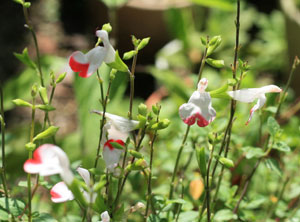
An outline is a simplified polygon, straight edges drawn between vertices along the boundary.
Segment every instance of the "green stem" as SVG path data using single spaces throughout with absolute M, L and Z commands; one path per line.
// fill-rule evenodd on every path
M 31 33 L 33 38 L 36 51 L 37 58 L 38 70 L 40 78 L 41 85 L 44 87 L 44 80 L 41 67 L 40 57 L 39 48 L 36 35 L 32 25 L 31 24 L 28 13 L 28 9 L 27 8 L 23 6 L 23 11 L 26 23 L 27 28 L 29 29 Z
M 199 71 L 197 83 L 201 80 L 204 66 L 205 66 L 205 64 L 207 56 L 208 46 L 209 42 L 209 38 L 207 36 L 207 43 L 204 53 L 202 57 L 200 66 Z
M 98 163 L 99 156 L 101 148 L 101 142 L 103 134 L 103 130 L 105 122 L 105 116 L 107 103 L 111 87 L 112 81 L 111 79 L 109 82 L 109 83 L 107 91 L 103 105 L 103 112 L 100 128 L 100 132 L 98 144 L 96 157 L 94 165 L 94 168 L 96 168 Z M 101 80 L 100 85 L 104 84 L 103 83 Z M 103 92 L 103 90 L 101 90 L 101 95 Z M 102 85 L 101 89 L 103 87 Z M 102 99 L 102 96 L 101 97 Z
M 8 193 L 6 177 L 6 166 L 5 149 L 5 125 L 4 108 L 4 98 L 3 93 L 2 84 L 1 82 L 0 88 L 1 110 L 1 135 L 2 143 L 1 141 L 2 157 L 2 169 L 1 173 L 2 177 L 2 181 L 5 195 L 6 199 L 8 197 Z
M 148 190 L 147 201 L 145 214 L 144 221 L 146 222 L 147 220 L 148 215 L 150 206 L 150 202 L 152 201 L 152 169 L 153 161 L 154 147 L 154 143 L 156 139 L 157 135 L 157 130 L 155 130 L 154 135 L 150 143 L 150 169 L 148 183 Z M 156 122 L 157 124 L 159 121 L 159 112 L 161 111 L 158 111 Z
M 281 106 L 284 100 L 288 89 L 291 83 L 291 81 L 293 77 L 295 70 L 299 64 L 299 60 L 297 56 L 296 56 L 293 63 L 292 68 L 290 72 L 288 80 L 284 90 L 281 97 L 280 98 L 279 104 L 277 108 L 276 115 L 275 113 L 275 118 L 278 118 L 279 116 Z
M 131 121 L 132 117 L 133 100 L 134 96 L 134 87 L 135 71 L 137 59 L 137 53 L 133 58 L 133 64 L 132 62 L 131 72 L 129 72 L 130 80 L 130 96 L 129 113 L 129 118 Z
M 188 125 L 183 139 L 181 145 L 177 154 L 177 156 L 174 168 L 172 175 L 171 183 L 170 186 L 169 195 L 169 199 L 170 201 L 173 197 L 174 188 L 174 184 L 176 176 L 179 163 L 180 158 L 188 136 L 190 128 L 190 125 Z
M 27 178 L 28 197 L 28 221 L 31 222 L 32 220 L 32 202 L 31 185 L 31 175 L 32 174 L 28 173 Z M 33 142 L 34 135 L 35 129 L 35 97 L 33 97 L 32 102 L 32 116 L 30 132 L 30 142 Z M 33 151 L 29 151 L 28 158 L 29 159 L 33 158 L 32 157 Z

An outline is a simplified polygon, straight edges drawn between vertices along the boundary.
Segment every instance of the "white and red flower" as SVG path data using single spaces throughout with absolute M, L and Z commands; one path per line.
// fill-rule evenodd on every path
M 111 139 L 107 141 L 106 141 L 104 145 L 103 152 L 103 158 L 106 164 L 106 166 L 109 172 L 113 172 L 115 167 L 118 165 L 120 158 L 121 155 L 124 150 L 113 147 L 114 146 L 110 143 L 113 142 L 120 144 L 122 146 L 126 145 L 125 144 L 122 140 L 117 140 Z
M 74 199 L 74 197 L 72 193 L 68 188 L 66 184 L 62 181 L 54 185 L 50 191 L 51 199 L 54 203 L 59 203 L 69 201 Z
M 283 90 L 282 89 L 275 85 L 268 85 L 263 87 L 257 88 L 250 88 L 227 92 L 233 99 L 242 102 L 246 103 L 250 103 L 257 99 L 257 103 L 252 107 L 250 111 L 250 115 L 248 121 L 246 122 L 246 126 L 250 122 L 253 116 L 254 112 L 262 107 L 265 103 L 267 99 L 265 95 L 265 93 L 279 93 Z
M 69 160 L 66 154 L 62 149 L 57 146 L 50 144 L 44 144 L 39 147 L 34 151 L 32 159 L 28 159 L 24 164 L 24 171 L 31 174 L 38 174 L 41 176 L 48 176 L 56 174 L 60 174 L 61 178 L 68 184 L 71 184 L 74 178 L 74 176 L 70 169 L 70 165 Z
M 62 181 L 54 185 L 50 191 L 51 196 L 51 200 L 56 203 L 66 202 L 67 201 L 75 199 L 72 193 L 68 188 L 66 184 Z M 90 187 L 90 174 L 88 170 L 80 167 L 78 167 L 77 170 L 76 170 L 83 179 L 86 184 L 89 189 Z M 82 191 L 85 198 L 88 203 L 94 203 L 97 196 L 97 194 L 91 191 L 92 192 L 88 192 L 84 190 L 81 188 Z
M 78 51 L 74 52 L 70 57 L 69 62 L 69 64 L 71 68 L 74 72 L 78 72 L 80 77 L 86 78 L 93 74 L 100 66 L 103 62 L 107 63 L 107 64 L 111 63 L 115 61 L 115 51 L 109 41 L 108 34 L 105 30 L 98 30 L 95 35 L 101 39 L 103 43 L 103 48 L 102 46 L 98 46 L 89 51 L 88 53 L 84 54 L 82 52 Z
M 196 90 L 191 96 L 188 102 L 180 106 L 179 110 L 179 114 L 184 123 L 188 125 L 193 125 L 197 120 L 197 125 L 200 127 L 204 127 L 211 123 L 214 119 L 216 115 L 216 111 L 215 110 L 212 106 L 211 97 L 209 93 L 204 91 L 206 88 L 208 84 L 208 79 L 204 78 L 199 81 L 197 92 Z

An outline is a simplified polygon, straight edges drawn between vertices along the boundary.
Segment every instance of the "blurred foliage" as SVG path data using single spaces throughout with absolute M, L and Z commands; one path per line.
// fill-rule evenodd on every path
M 157 82 L 157 88 L 164 87 L 168 95 L 159 102 L 162 106 L 161 117 L 171 119 L 171 126 L 160 132 L 155 147 L 153 173 L 154 177 L 153 188 L 156 209 L 160 209 L 160 214 L 153 217 L 151 221 L 161 221 L 159 217 L 165 217 L 172 204 L 165 199 L 169 190 L 170 176 L 173 170 L 174 164 L 186 127 L 178 116 L 178 107 L 188 100 L 195 87 L 199 65 L 205 47 L 201 44 L 200 37 L 221 35 L 222 43 L 212 55 L 212 59 L 225 59 L 225 68 L 217 69 L 206 65 L 203 76 L 209 80 L 208 91 L 216 90 L 225 84 L 232 74 L 230 65 L 233 61 L 235 38 L 235 0 L 191 0 L 194 6 L 182 9 L 174 8 L 165 11 L 165 16 L 170 34 L 174 39 L 164 46 L 155 56 L 155 64 L 149 65 L 146 69 Z M 300 217 L 299 203 L 300 191 L 300 180 L 298 176 L 300 158 L 298 150 L 300 142 L 300 119 L 293 114 L 289 119 L 281 118 L 279 131 L 271 133 L 279 142 L 270 153 L 270 158 L 261 164 L 252 180 L 249 190 L 240 207 L 240 219 L 244 221 L 265 221 L 276 222 L 275 218 L 285 222 L 297 222 Z M 270 15 L 261 13 L 245 2 L 242 3 L 239 56 L 252 66 L 242 84 L 242 88 L 257 87 L 268 84 L 284 85 L 286 83 L 278 83 L 279 76 L 284 74 L 288 68 L 287 44 L 284 17 L 281 11 L 274 10 Z M 218 198 L 214 204 L 214 221 L 225 221 L 237 219 L 232 210 L 238 200 L 236 193 L 240 191 L 245 175 L 249 175 L 257 159 L 263 155 L 259 148 L 260 134 L 264 139 L 274 127 L 270 127 L 269 116 L 274 114 L 274 107 L 279 99 L 274 95 L 267 95 L 268 99 L 267 105 L 255 114 L 249 126 L 245 126 L 251 105 L 238 103 L 230 147 L 229 158 L 235 162 L 241 161 L 234 170 L 225 170 L 224 178 L 221 184 Z M 75 167 L 82 164 L 87 168 L 91 167 L 95 157 L 99 134 L 100 119 L 98 115 L 90 114 L 91 110 L 100 109 L 100 90 L 96 74 L 87 79 L 82 79 L 74 75 L 73 86 L 77 108 L 78 126 L 76 130 L 63 137 L 58 136 L 58 143 L 68 154 Z M 213 105 L 217 112 L 217 117 L 210 125 L 204 128 L 192 127 L 180 163 L 180 174 L 184 179 L 183 200 L 178 200 L 182 206 L 178 221 L 197 221 L 199 207 L 203 202 L 203 195 L 195 201 L 188 188 L 191 182 L 201 178 L 194 153 L 195 144 L 210 148 L 208 137 L 209 131 L 220 134 L 225 130 L 229 113 L 229 99 L 213 99 Z M 23 163 L 26 158 L 24 149 L 29 133 L 28 122 L 20 122 L 16 125 L 9 127 L 6 136 L 9 184 L 13 196 L 17 196 L 24 199 L 25 193 L 24 187 L 15 187 L 16 182 L 25 178 L 22 168 Z M 33 201 L 35 216 L 34 221 L 82 221 L 77 215 L 80 209 L 73 201 L 63 204 L 51 204 L 48 192 L 40 191 Z M 9 80 L 4 87 L 4 106 L 7 111 L 14 108 L 12 100 L 18 98 L 29 101 L 31 97 L 30 93 L 33 82 L 40 82 L 33 67 L 24 69 L 17 78 Z M 129 105 L 129 99 L 126 93 L 129 77 L 125 74 L 118 71 L 111 88 L 107 112 L 126 117 Z M 142 199 L 144 200 L 147 184 L 140 172 L 134 172 L 129 177 L 124 192 L 125 211 Z M 68 61 L 64 58 L 46 55 L 42 59 L 42 68 L 47 82 L 51 71 L 60 70 Z M 283 117 L 288 113 L 296 98 L 291 88 L 282 109 Z M 110 68 L 103 64 L 98 71 L 104 82 L 104 93 L 107 89 Z M 146 135 L 141 152 L 149 163 L 149 149 L 148 144 L 151 135 Z M 291 178 L 281 199 L 277 202 L 278 193 L 287 177 Z M 142 217 L 139 212 L 129 214 L 128 221 L 141 221 Z M 109 7 L 118 7 L 127 1 L 103 1 Z M 7 216 L 0 200 L 0 219 L 4 221 Z M 142 99 L 134 99 L 134 119 L 136 119 L 138 105 Z M 265 220 L 266 216 L 276 204 L 272 219 Z M 24 208 L 24 203 L 18 202 L 18 208 L 12 206 L 13 212 Z M 48 182 L 51 186 L 60 179 L 54 176 Z M 180 188 L 179 184 L 176 188 L 176 198 L 180 197 Z M 218 168 L 216 176 L 221 172 Z M 98 215 L 93 221 L 99 220 Z M 205 215 L 202 221 L 207 221 Z

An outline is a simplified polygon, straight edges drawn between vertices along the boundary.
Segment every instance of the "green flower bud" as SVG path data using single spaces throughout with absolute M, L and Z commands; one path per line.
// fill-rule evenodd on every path
M 209 58 L 207 58 L 206 61 L 208 64 L 216 68 L 223 68 L 225 66 L 224 61 L 225 60 L 216 60 Z
M 34 141 L 47 138 L 55 135 L 59 128 L 60 127 L 50 126 L 49 128 L 35 136 L 33 139 L 33 141 Z
M 115 74 L 116 76 L 117 70 L 116 69 L 112 69 L 110 73 L 110 79 L 112 82 L 115 78 Z
M 23 6 L 26 8 L 29 8 L 31 5 L 31 3 L 29 2 L 24 2 Z
M 138 44 L 137 49 L 137 50 L 141 50 L 142 49 L 149 43 L 150 39 L 150 37 L 148 37 L 143 39 L 142 39 L 140 43 Z
M 65 79 L 67 73 L 65 72 L 61 74 L 60 74 L 58 78 L 56 80 L 56 84 L 60 83 L 61 82 Z
M 221 43 L 222 39 L 221 40 L 221 36 L 216 36 L 214 37 L 210 40 L 209 45 L 207 52 L 207 56 L 211 55 L 214 51 Z
M 29 103 L 21 99 L 16 99 L 12 101 L 16 106 L 31 107 L 32 107 L 32 104 Z
M 54 111 L 55 109 L 56 108 L 50 105 L 36 105 L 35 107 L 41 110 L 46 111 Z
M 156 115 L 158 115 L 160 110 L 160 106 L 158 105 L 153 105 L 152 108 L 153 113 Z
M 25 146 L 26 150 L 30 151 L 34 151 L 36 147 L 36 144 L 35 144 L 31 142 L 27 143 Z
M 133 34 L 132 37 L 132 42 L 135 47 L 139 47 L 138 46 L 141 41 L 142 40 L 137 39 Z
M 124 60 L 128 60 L 132 58 L 133 56 L 137 55 L 137 50 L 130 50 L 132 51 L 127 51 L 129 52 L 124 53 L 123 58 Z
M 38 88 L 37 84 L 34 84 L 31 89 L 31 95 L 34 99 L 35 98 L 37 94 Z
M 109 33 L 112 31 L 112 25 L 111 27 L 110 23 L 107 23 L 102 26 L 102 30 L 108 31 L 106 32 Z
M 128 151 L 129 153 L 130 154 L 136 158 L 139 159 L 144 158 L 144 156 L 140 153 L 132 149 L 131 149 Z
M 220 159 L 219 157 L 219 162 L 223 165 L 228 168 L 230 168 L 234 167 L 234 165 L 233 161 L 227 158 L 223 157 L 221 157 Z
M 147 117 L 147 106 L 145 104 L 141 103 L 138 107 L 138 113 L 141 115 L 145 117 L 146 115 Z

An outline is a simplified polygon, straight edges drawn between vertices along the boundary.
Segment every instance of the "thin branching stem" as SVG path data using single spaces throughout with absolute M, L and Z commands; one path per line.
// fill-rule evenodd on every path
M 148 188 L 147 201 L 145 214 L 144 221 L 146 222 L 149 213 L 150 203 L 152 200 L 152 169 L 153 163 L 154 147 L 154 143 L 157 137 L 157 129 L 156 131 L 155 129 L 154 134 L 150 142 L 150 162 L 149 167 L 150 169 L 148 181 Z M 160 107 L 157 115 L 156 122 L 157 124 L 159 121 L 159 119 Z
M 5 197 L 7 198 L 8 197 L 8 193 L 6 177 L 6 166 L 5 149 L 5 126 L 4 109 L 4 98 L 3 93 L 2 84 L 1 82 L 0 88 L 1 110 L 1 140 L 2 158 L 2 162 L 1 177 L 3 185 Z
M 98 164 L 99 155 L 101 150 L 101 142 L 103 134 L 103 130 L 105 122 L 105 118 L 106 108 L 110 91 L 112 83 L 112 80 L 109 81 L 107 92 L 103 104 L 103 111 L 102 118 L 100 126 L 100 132 L 98 144 L 96 157 L 94 165 L 94 168 L 96 168 Z M 100 84 L 103 84 L 102 80 L 101 82 L 100 80 Z M 102 89 L 101 91 L 101 95 L 103 93 Z M 101 97 L 102 99 L 102 96 Z
M 37 61 L 39 77 L 40 77 L 41 86 L 45 87 L 44 86 L 44 80 L 42 71 L 41 66 L 40 55 L 38 43 L 36 35 L 32 25 L 30 21 L 28 13 L 28 9 L 23 5 L 23 9 L 24 17 L 26 22 L 26 26 L 30 31 L 32 35 L 33 38 L 36 51 Z

